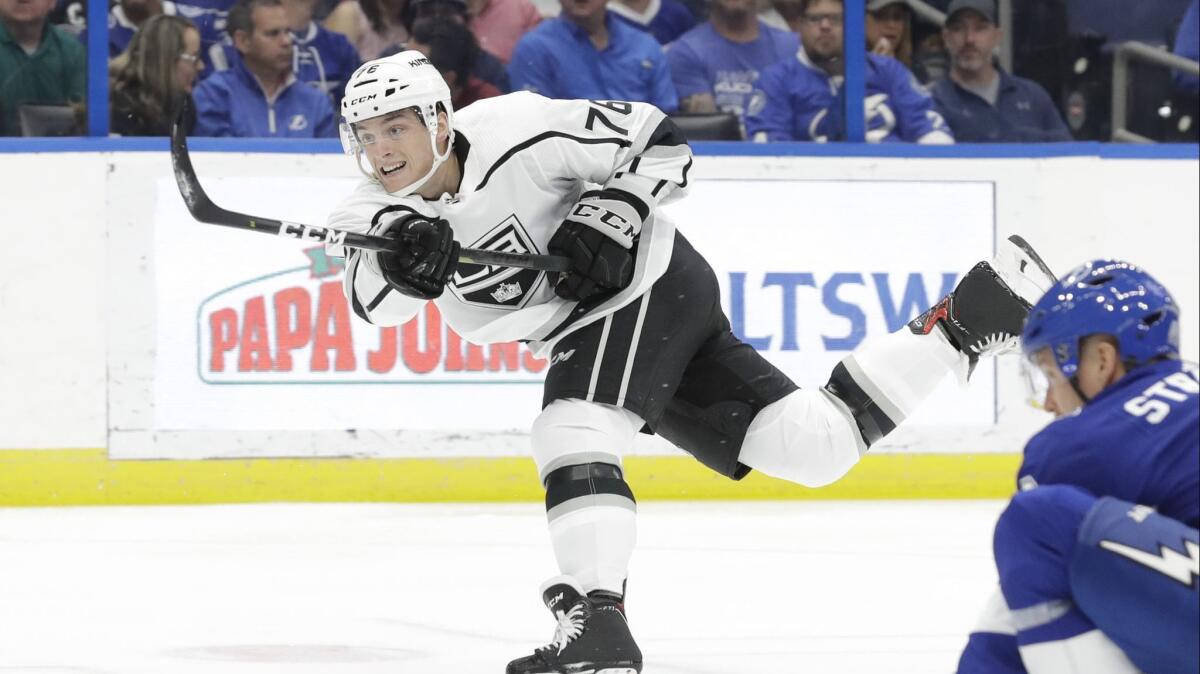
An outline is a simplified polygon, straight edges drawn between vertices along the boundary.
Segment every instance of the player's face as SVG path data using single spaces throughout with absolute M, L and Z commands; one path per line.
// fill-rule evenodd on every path
M 964 72 L 977 72 L 990 67 L 993 53 L 1001 41 L 1002 32 L 984 16 L 971 10 L 964 10 L 955 14 L 952 21 L 948 22 L 943 30 L 943 38 L 955 69 Z
M 1084 403 L 1070 382 L 1062 373 L 1054 359 L 1051 350 L 1048 346 L 1034 355 L 1034 364 L 1045 378 L 1046 390 L 1042 406 L 1044 410 L 1053 414 L 1057 418 L 1070 414 L 1082 407 Z
M 384 189 L 389 192 L 395 192 L 408 186 L 420 179 L 428 173 L 433 163 L 433 150 L 427 129 L 414 110 L 407 109 L 396 113 L 355 123 L 355 133 Z M 444 143 L 448 136 L 444 115 L 439 115 L 439 143 Z
M 812 59 L 819 61 L 823 61 L 840 56 L 842 51 L 844 10 L 842 3 L 834 0 L 818 0 L 809 4 L 802 18 L 800 34 L 805 50 Z

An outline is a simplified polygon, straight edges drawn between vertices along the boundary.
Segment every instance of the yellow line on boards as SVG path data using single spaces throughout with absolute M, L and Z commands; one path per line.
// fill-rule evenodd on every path
M 104 449 L 73 449 L 65 450 L 0 450 L 0 506 L 24 506 L 294 502 L 498 502 L 539 501 L 544 497 L 532 459 L 523 457 L 420 459 L 238 459 L 185 461 L 173 460 L 109 460 Z M 843 479 L 824 488 L 811 489 L 754 473 L 738 483 L 715 474 L 687 456 L 629 457 L 625 460 L 625 474 L 638 500 L 689 499 L 935 499 L 1006 498 L 1012 494 L 1020 456 L 1014 454 L 870 454 Z

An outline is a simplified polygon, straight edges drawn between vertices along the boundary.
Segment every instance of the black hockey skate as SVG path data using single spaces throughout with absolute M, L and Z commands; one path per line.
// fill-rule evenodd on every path
M 642 667 L 642 655 L 629 630 L 619 597 L 597 591 L 585 596 L 576 581 L 566 576 L 553 579 L 543 591 L 543 600 L 558 621 L 553 641 L 546 646 L 536 649 L 533 655 L 515 660 L 508 664 L 505 674 L 640 674 Z
M 928 334 L 937 326 L 941 327 L 953 345 L 968 357 L 968 372 L 972 372 L 981 356 L 1008 353 L 1017 350 L 1020 336 L 1029 310 L 1054 283 L 1057 279 L 1042 259 L 1025 240 L 1015 234 L 1002 243 L 996 256 L 990 261 L 980 262 L 971 269 L 952 292 L 926 312 L 908 324 L 913 333 Z

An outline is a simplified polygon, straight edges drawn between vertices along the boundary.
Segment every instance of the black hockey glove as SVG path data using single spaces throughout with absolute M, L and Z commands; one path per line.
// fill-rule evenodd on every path
M 557 295 L 568 300 L 583 301 L 601 294 L 614 292 L 626 287 L 632 278 L 634 263 L 633 243 L 641 228 L 643 216 L 629 203 L 604 191 L 585 193 L 552 237 L 548 245 L 549 253 L 568 257 L 573 264 L 570 271 L 560 274 L 554 288 Z
M 453 230 L 445 219 L 432 220 L 417 214 L 409 214 L 396 219 L 382 235 L 397 240 L 398 246 L 395 251 L 378 253 L 378 262 L 382 275 L 391 287 L 407 296 L 429 300 L 436 299 L 443 293 L 445 285 L 455 272 L 461 245 L 454 240 Z

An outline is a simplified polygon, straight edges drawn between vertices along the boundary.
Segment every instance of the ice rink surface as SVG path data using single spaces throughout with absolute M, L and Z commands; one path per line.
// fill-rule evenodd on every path
M 541 582 L 556 573 L 540 505 L 278 504 L 233 506 L 0 509 L 0 674 L 318 674 L 502 674 L 506 662 L 550 641 L 554 623 L 536 593 Z M 964 640 L 996 578 L 990 559 L 990 531 L 1003 503 L 996 501 L 641 503 L 638 551 L 633 560 L 627 601 L 629 618 L 646 658 L 644 674 L 895 674 L 952 672 Z

